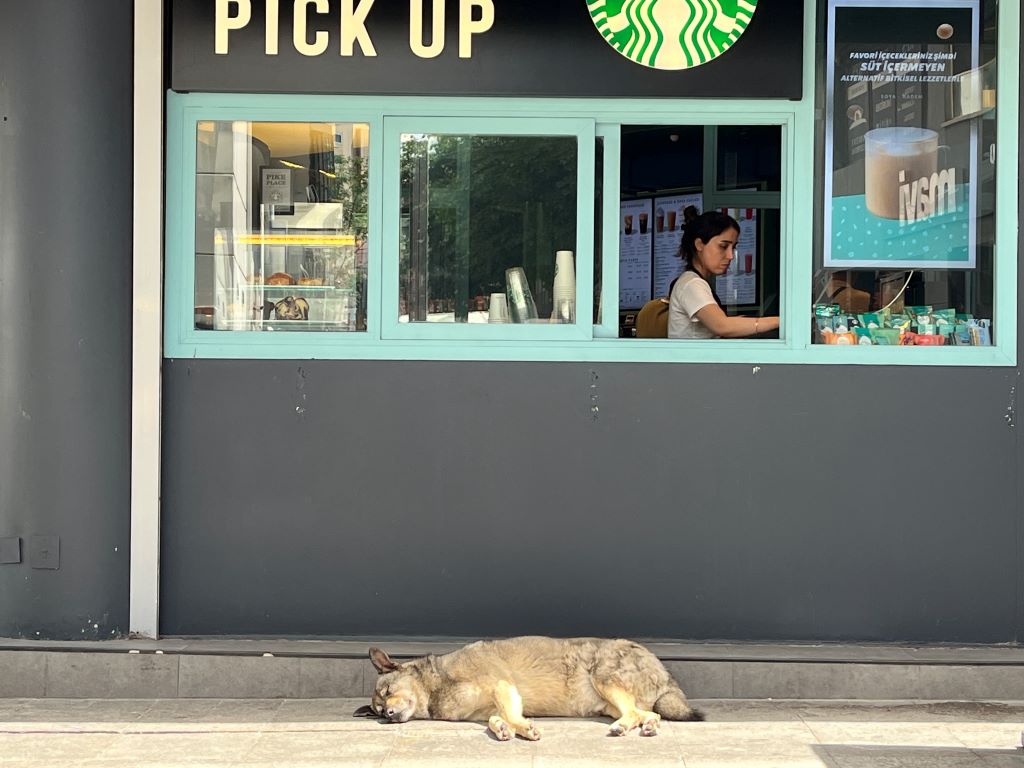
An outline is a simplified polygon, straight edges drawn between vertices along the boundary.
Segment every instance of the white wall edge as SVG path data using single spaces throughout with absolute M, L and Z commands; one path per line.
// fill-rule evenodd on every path
M 150 638 L 158 637 L 159 625 L 160 480 L 162 321 L 163 200 L 163 0 L 134 0 L 133 157 L 133 319 L 132 358 L 131 528 L 129 629 L 132 634 Z

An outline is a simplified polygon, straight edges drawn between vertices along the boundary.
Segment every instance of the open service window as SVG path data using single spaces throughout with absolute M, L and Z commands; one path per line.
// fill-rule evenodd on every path
M 567 119 L 393 117 L 384 119 L 385 184 L 397 193 L 385 195 L 382 323 L 384 339 L 535 340 L 591 339 L 594 260 L 595 123 L 591 120 Z
M 605 204 L 618 206 L 607 217 L 606 234 L 616 236 L 611 246 L 618 252 L 618 266 L 606 272 L 618 276 L 617 293 L 604 295 L 605 307 L 617 301 L 618 315 L 614 335 L 624 339 L 667 339 L 666 345 L 678 346 L 678 342 L 699 340 L 702 345 L 779 338 L 780 296 L 785 265 L 783 233 L 784 143 L 788 126 L 771 122 L 743 124 L 633 123 L 618 126 L 618 195 Z

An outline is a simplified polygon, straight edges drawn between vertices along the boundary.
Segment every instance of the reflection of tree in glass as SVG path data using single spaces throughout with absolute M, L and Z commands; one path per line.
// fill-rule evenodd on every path
M 359 297 L 359 306 L 365 309 L 366 267 L 366 243 L 368 235 L 368 165 L 366 157 L 333 155 L 334 178 L 321 177 L 320 182 L 326 201 L 342 203 L 342 232 L 355 236 L 355 246 L 326 249 L 327 255 L 337 263 L 331 265 L 330 272 L 337 287 L 357 290 Z
M 403 246 L 401 256 L 402 296 L 407 298 L 418 277 L 412 274 L 416 233 L 422 231 L 422 214 L 417 212 L 414 200 L 424 200 L 428 207 L 425 244 L 428 299 L 449 303 L 451 310 L 478 295 L 505 291 L 505 269 L 515 266 L 524 266 L 541 311 L 550 311 L 555 250 L 576 250 L 577 145 L 574 138 L 561 137 L 445 136 L 409 137 L 402 145 L 402 188 Z

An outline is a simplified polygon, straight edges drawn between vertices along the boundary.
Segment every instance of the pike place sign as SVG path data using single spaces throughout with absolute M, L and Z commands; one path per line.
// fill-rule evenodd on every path
M 802 92 L 804 0 L 171 0 L 171 87 L 176 91 L 467 96 L 738 98 L 800 99 Z

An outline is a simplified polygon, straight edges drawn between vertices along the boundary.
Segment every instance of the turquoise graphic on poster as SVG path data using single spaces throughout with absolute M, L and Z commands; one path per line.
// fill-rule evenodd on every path
M 836 197 L 832 199 L 832 221 L 830 262 L 835 268 L 852 261 L 862 268 L 876 264 L 882 269 L 909 262 L 921 268 L 927 268 L 930 262 L 938 263 L 947 268 L 959 264 L 965 267 L 973 266 L 973 249 L 970 240 L 970 215 L 967 186 L 958 186 L 957 197 L 962 202 L 956 207 L 916 221 L 881 218 L 870 211 L 863 195 Z
M 683 70 L 706 63 L 720 56 L 733 46 L 747 28 L 756 9 L 757 0 L 590 0 L 588 6 L 592 19 L 602 35 L 613 48 L 632 61 L 647 67 L 664 70 Z

